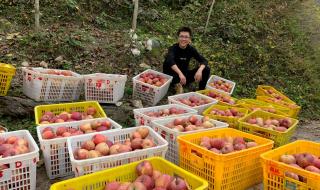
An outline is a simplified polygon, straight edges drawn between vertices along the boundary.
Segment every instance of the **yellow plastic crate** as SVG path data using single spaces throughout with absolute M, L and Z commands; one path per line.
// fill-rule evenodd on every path
M 259 96 L 267 96 L 276 98 L 278 97 L 282 99 L 280 100 L 294 104 L 297 104 L 285 95 L 274 88 L 274 87 L 266 85 L 258 85 L 257 89 L 256 90 L 256 95 Z M 267 92 L 268 90 L 272 90 L 277 96 L 277 97 L 273 95 L 272 95 Z
M 256 108 L 260 108 L 261 110 L 265 111 L 279 115 L 289 116 L 288 114 L 281 111 L 278 111 L 280 110 L 271 106 L 254 105 L 252 104 L 243 103 L 239 103 L 238 106 L 241 107 L 248 109 L 250 113 L 254 111 L 255 111 Z
M 273 141 L 257 136 L 229 128 L 219 129 L 203 132 L 186 135 L 182 135 L 178 137 L 180 160 L 180 167 L 181 167 L 207 180 L 209 184 L 209 189 L 224 190 L 239 190 L 246 189 L 261 182 L 263 176 L 260 158 L 260 154 L 271 150 L 273 145 Z M 213 138 L 217 138 L 230 137 L 242 137 L 248 140 L 255 141 L 258 145 L 258 146 L 248 149 L 227 154 L 218 154 L 204 148 L 199 145 L 201 138 L 206 137 Z
M 301 109 L 301 107 L 295 104 L 291 104 L 291 103 L 278 100 L 278 99 L 266 96 L 257 96 L 256 98 L 259 100 L 264 101 L 271 104 L 271 105 L 275 105 L 279 107 L 279 106 L 287 108 L 290 110 L 288 114 L 292 117 L 295 118 L 297 117 Z M 278 102 L 275 102 L 276 101 Z
M 306 153 L 307 152 L 315 155 L 320 157 L 320 143 L 302 140 L 298 140 L 296 141 L 278 148 L 267 152 L 261 155 L 261 159 L 263 168 L 264 184 L 264 189 L 267 190 L 320 190 L 320 174 L 313 173 L 308 171 L 285 164 L 278 161 L 281 155 L 286 154 Z M 299 181 L 285 176 L 285 172 L 292 172 L 300 176 L 305 180 Z
M 277 131 L 264 128 L 254 124 L 250 124 L 246 122 L 245 122 L 248 118 L 255 117 L 260 117 L 264 119 L 274 118 L 276 119 L 289 118 L 287 117 L 282 115 L 278 115 L 263 111 L 259 110 L 257 110 L 240 119 L 239 120 L 239 130 L 256 135 L 273 140 L 276 148 L 277 147 L 287 144 L 290 140 L 294 133 L 297 127 L 298 121 L 298 120 L 291 118 L 292 122 L 292 126 L 284 132 Z
M 240 118 L 233 117 L 229 116 L 223 116 L 215 115 L 210 113 L 212 109 L 217 109 L 224 110 L 231 109 L 231 108 L 235 109 L 240 112 L 244 114 L 244 116 L 248 114 L 248 109 L 236 107 L 228 106 L 216 105 L 212 105 L 203 112 L 203 113 L 204 116 L 208 116 L 209 118 L 225 122 L 229 124 L 229 127 L 237 129 L 239 124 L 238 121 Z
M 238 100 L 236 98 L 232 97 L 228 94 L 224 93 L 223 92 L 212 89 L 208 89 L 204 90 L 196 91 L 198 93 L 208 96 L 208 93 L 211 91 L 215 92 L 213 93 L 221 94 L 225 96 L 227 96 L 231 98 L 231 99 L 235 101 L 235 104 L 229 104 L 225 102 L 219 100 L 218 103 L 218 105 L 231 106 L 237 106 L 237 102 Z
M 41 125 L 40 122 L 40 120 L 43 114 L 48 111 L 55 113 L 53 114 L 58 114 L 65 111 L 69 112 L 73 111 L 84 112 L 88 107 L 92 107 L 96 108 L 97 112 L 94 116 L 94 118 L 102 118 L 107 117 L 104 111 L 100 105 L 97 101 L 85 101 L 87 102 L 83 102 L 65 103 L 59 104 L 43 105 L 37 106 L 34 108 L 35 116 L 35 121 L 37 125 Z M 44 125 L 48 125 L 46 124 L 41 124 Z
M 16 69 L 12 65 L 3 63 L 0 62 L 0 96 L 6 96 L 8 91 L 10 87 L 11 81 L 13 77 L 15 74 Z
M 104 190 L 105 184 L 109 182 L 115 181 L 126 182 L 131 182 L 137 178 L 136 170 L 136 166 L 141 162 L 139 161 L 117 167 L 105 170 L 79 177 L 67 180 L 53 184 L 50 188 L 50 190 L 70 190 L 68 189 L 79 190 L 89 189 L 92 190 Z M 190 186 L 192 190 L 204 190 L 208 188 L 208 183 L 204 180 L 199 177 L 194 175 L 171 163 L 160 157 L 155 157 L 147 159 L 152 163 L 153 168 L 160 171 L 160 172 L 168 174 L 173 176 L 176 175 L 180 176 L 186 180 Z
M 274 108 L 283 113 L 290 116 L 290 114 L 288 114 L 292 111 L 289 108 L 273 104 L 259 100 L 255 99 L 242 99 L 238 100 L 238 102 L 239 105 L 243 104 L 247 104 L 261 106 L 270 107 Z

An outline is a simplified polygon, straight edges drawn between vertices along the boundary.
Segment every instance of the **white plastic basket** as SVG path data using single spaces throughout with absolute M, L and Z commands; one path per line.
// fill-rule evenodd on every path
M 169 104 L 167 105 L 163 105 L 159 106 L 151 107 L 136 109 L 133 110 L 136 126 L 143 125 L 147 125 L 151 124 L 151 121 L 154 120 L 165 118 L 168 118 L 177 116 L 178 115 L 173 115 L 162 117 L 151 117 L 145 114 L 147 112 L 154 111 L 159 111 L 165 109 L 175 108 L 185 110 L 185 113 L 181 114 L 179 114 L 179 116 L 186 115 L 192 115 L 197 114 L 197 110 L 191 108 L 183 105 L 177 104 Z
M 190 107 L 191 108 L 197 110 L 199 114 L 203 114 L 202 113 L 206 108 L 210 107 L 210 106 L 218 103 L 218 100 L 215 99 L 202 94 L 201 94 L 194 92 L 188 92 L 190 93 L 186 93 L 170 96 L 168 96 L 168 100 L 169 104 L 178 104 Z M 188 98 L 192 96 L 196 96 L 202 98 L 208 99 L 211 100 L 211 103 L 206 104 L 198 106 L 192 107 L 188 106 L 189 105 L 184 104 L 179 101 L 178 100 L 182 98 Z
M 107 120 L 111 122 L 111 129 L 107 131 L 119 130 L 123 127 L 116 122 L 109 118 L 100 118 L 98 119 L 94 119 L 65 123 L 61 124 L 61 123 L 54 124 L 43 126 L 37 126 L 37 133 L 40 144 L 41 149 L 43 153 L 46 169 L 47 174 L 50 179 L 55 179 L 53 178 L 68 176 L 73 174 L 72 168 L 70 160 L 69 153 L 67 145 L 67 139 L 72 137 L 67 137 L 51 139 L 43 139 L 41 134 L 44 129 L 48 127 L 52 128 L 55 133 L 58 128 L 63 126 L 69 128 L 79 129 L 81 124 L 90 123 L 94 121 L 105 121 Z
M 36 172 L 37 166 L 36 164 L 39 160 L 39 149 L 36 143 L 32 137 L 29 131 L 25 130 L 20 130 L 18 131 L 9 132 L 5 133 L 1 133 L 0 136 L 2 138 L 7 138 L 11 136 L 16 136 L 24 139 L 28 141 L 28 144 L 30 152 L 28 153 L 8 157 L 4 158 L 0 158 L 0 164 L 1 168 L 5 165 L 9 168 L 5 169 L 0 169 L 0 189 L 3 190 L 35 190 L 36 188 Z
M 109 141 L 116 142 L 124 142 L 128 138 L 130 138 L 130 135 L 140 127 L 144 127 L 149 128 L 149 136 L 153 139 L 156 146 L 151 148 L 137 150 L 130 152 L 111 155 L 95 158 L 83 160 L 76 160 L 74 156 L 74 151 L 80 147 L 81 147 L 81 143 L 87 140 L 91 140 L 94 134 L 89 134 L 78 136 L 72 137 L 67 140 L 70 157 L 72 168 L 76 176 L 80 176 L 102 170 L 107 168 L 111 168 L 136 161 L 155 156 L 159 156 L 164 157 L 168 147 L 168 143 L 157 133 L 151 128 L 147 126 L 139 126 L 139 127 L 135 127 L 123 129 L 119 131 L 106 131 L 98 133 L 107 137 Z
M 207 82 L 206 87 L 206 89 L 214 89 L 221 92 L 226 93 L 230 95 L 232 94 L 236 85 L 236 83 L 232 81 L 226 79 L 215 75 L 212 75 Z M 226 82 L 232 85 L 231 91 L 229 92 L 224 91 L 220 89 L 215 88 L 209 85 L 212 81 L 213 82 L 218 80 L 221 80 Z
M 124 94 L 125 84 L 127 80 L 127 75 L 108 74 L 100 73 L 94 73 L 96 74 L 84 75 L 85 87 L 85 99 L 88 100 L 93 100 L 97 101 L 101 103 L 116 103 L 122 98 Z
M 190 134 L 199 132 L 224 128 L 228 127 L 228 124 L 226 123 L 211 119 L 210 118 L 210 122 L 214 123 L 217 127 L 211 128 L 198 130 L 185 132 L 179 132 L 169 128 L 165 126 L 167 124 L 173 122 L 176 118 L 183 119 L 191 117 L 189 116 L 175 116 L 177 117 L 166 118 L 152 121 L 151 127 L 159 134 L 168 142 L 168 150 L 165 157 L 167 160 L 177 165 L 179 165 L 179 149 L 177 141 L 177 137 L 180 135 Z M 197 119 L 201 119 L 205 116 L 197 115 L 196 114 Z
M 139 99 L 146 105 L 150 105 L 154 106 L 155 105 L 166 95 L 169 88 L 172 80 L 172 76 L 167 75 L 150 69 L 148 69 L 133 78 L 133 98 L 138 99 Z M 151 73 L 160 75 L 168 79 L 166 83 L 159 87 L 142 82 L 138 80 L 140 75 L 144 73 Z
M 77 73 L 71 72 L 73 76 L 64 76 L 48 74 L 41 73 L 41 71 L 47 71 L 53 69 L 34 68 L 30 69 L 26 68 L 22 68 L 23 74 L 23 93 L 30 98 L 39 101 L 69 101 L 78 100 L 83 86 L 83 77 Z M 59 71 L 64 71 L 62 70 L 56 70 Z

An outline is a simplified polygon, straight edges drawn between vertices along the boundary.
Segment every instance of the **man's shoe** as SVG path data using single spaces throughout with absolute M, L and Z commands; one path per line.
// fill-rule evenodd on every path
M 176 94 L 180 94 L 183 93 L 184 90 L 183 89 L 182 85 L 179 83 L 175 85 L 175 88 Z

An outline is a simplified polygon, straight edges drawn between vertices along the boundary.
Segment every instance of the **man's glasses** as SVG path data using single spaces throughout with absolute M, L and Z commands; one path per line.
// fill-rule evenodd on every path
M 189 39 L 191 37 L 189 36 L 179 36 L 179 39 Z

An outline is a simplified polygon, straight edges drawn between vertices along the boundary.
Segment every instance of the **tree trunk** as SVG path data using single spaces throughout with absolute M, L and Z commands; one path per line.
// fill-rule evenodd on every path
M 36 32 L 39 32 L 40 28 L 40 20 L 39 22 L 40 17 L 39 2 L 39 0 L 35 0 L 35 5 L 34 3 L 35 9 L 35 28 Z
M 138 8 L 139 4 L 139 0 L 134 0 L 134 10 L 132 24 L 132 30 L 134 30 L 135 32 L 137 24 Z
M 207 19 L 204 31 L 204 33 L 206 33 L 208 25 L 210 18 L 213 8 L 214 4 L 215 4 L 215 0 L 213 0 L 211 5 L 210 8 Z

